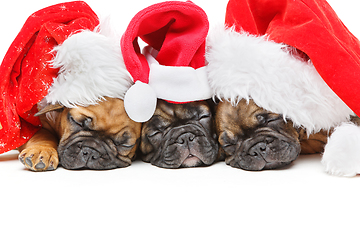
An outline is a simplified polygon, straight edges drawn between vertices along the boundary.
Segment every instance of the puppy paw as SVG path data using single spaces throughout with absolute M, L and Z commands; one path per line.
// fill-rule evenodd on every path
M 19 155 L 19 158 L 20 162 L 24 164 L 26 168 L 27 168 L 33 171 L 39 171 L 54 170 L 57 168 L 58 164 L 59 163 L 57 150 L 51 147 L 39 146 L 33 146 L 23 150 Z
M 354 176 L 360 173 L 360 127 L 357 126 L 351 123 L 345 123 L 338 127 L 337 127 L 328 140 L 328 142 L 325 147 L 323 156 L 322 157 L 322 163 L 325 167 L 325 171 L 331 174 L 339 176 L 350 177 Z

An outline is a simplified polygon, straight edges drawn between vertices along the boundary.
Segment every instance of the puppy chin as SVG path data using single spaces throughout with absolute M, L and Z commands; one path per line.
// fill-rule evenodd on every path
M 203 165 L 203 162 L 197 157 L 190 154 L 186 159 L 182 162 L 181 167 L 187 168 L 192 167 L 197 167 Z

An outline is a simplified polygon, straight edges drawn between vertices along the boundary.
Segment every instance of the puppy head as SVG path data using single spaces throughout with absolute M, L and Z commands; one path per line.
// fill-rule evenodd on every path
M 60 139 L 58 149 L 60 163 L 64 168 L 71 169 L 80 169 L 85 168 L 102 170 L 103 169 L 110 169 L 129 166 L 134 156 L 140 138 L 141 124 L 133 121 L 128 117 L 124 109 L 123 101 L 115 98 L 106 98 L 105 100 L 93 105 L 87 107 L 65 108 L 60 112 L 54 120 L 55 129 Z
M 218 153 L 218 145 L 216 141 L 216 137 L 211 110 L 209 104 L 205 101 L 201 101 L 182 104 L 174 104 L 166 102 L 162 100 L 158 100 L 156 111 L 153 116 L 148 122 L 144 123 L 142 128 L 140 149 L 143 156 L 143 160 L 159 167 L 168 168 L 193 167 L 212 164 L 216 160 Z
M 225 162 L 231 166 L 247 170 L 258 170 L 279 168 L 288 164 L 297 158 L 301 150 L 299 139 L 299 135 L 292 122 L 288 121 L 285 122 L 282 115 L 269 112 L 257 106 L 252 100 L 248 101 L 242 99 L 236 107 L 232 106 L 230 102 L 224 101 L 219 103 L 216 110 L 216 126 L 218 135 L 218 139 L 221 147 L 225 153 L 226 157 Z

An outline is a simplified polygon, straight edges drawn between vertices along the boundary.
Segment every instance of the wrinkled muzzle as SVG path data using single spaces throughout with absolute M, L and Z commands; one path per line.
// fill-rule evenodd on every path
M 97 138 L 87 136 L 83 137 L 76 136 L 65 144 L 60 144 L 58 148 L 60 165 L 67 169 L 81 169 L 85 168 L 91 169 L 102 170 L 111 169 L 129 166 L 131 164 L 131 160 L 125 157 L 121 157 L 112 141 L 108 139 L 106 140 L 101 140 Z
M 194 167 L 204 165 L 211 165 L 216 160 L 218 152 L 218 144 L 206 130 L 195 124 L 190 124 L 173 128 L 165 134 L 163 142 L 155 156 L 151 162 L 154 165 L 165 168 Z
M 301 150 L 300 143 L 294 139 L 289 138 L 281 134 L 274 132 L 264 132 L 258 134 L 251 138 L 244 140 L 240 145 L 233 156 L 227 159 L 227 163 L 232 166 L 246 170 L 252 170 L 254 171 L 279 168 L 289 164 L 297 158 Z

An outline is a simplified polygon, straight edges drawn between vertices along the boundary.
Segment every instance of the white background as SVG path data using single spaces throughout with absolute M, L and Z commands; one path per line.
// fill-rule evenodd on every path
M 232 168 L 221 162 L 206 168 L 170 170 L 161 169 L 136 160 L 131 167 L 107 171 L 71 171 L 60 168 L 53 172 L 36 173 L 26 170 L 17 159 L 15 151 L 0 156 L 0 239 L 247 239 L 358 239 L 359 232 L 360 198 L 360 177 L 343 178 L 326 175 L 320 162 L 320 155 L 302 156 L 289 167 L 283 170 L 256 172 L 249 172 Z M 0 8 L 0 19 L 2 31 L 0 39 L 0 55 L 2 59 L 12 41 L 29 15 L 42 8 L 60 2 L 59 0 L 7 0 Z M 160 1 L 148 0 L 87 0 L 88 4 L 100 15 L 111 15 L 120 32 L 124 30 L 130 20 L 137 12 L 150 5 Z M 360 24 L 358 0 L 328 0 L 345 24 L 356 36 L 360 37 Z M 207 12 L 211 25 L 223 22 L 227 0 L 192 0 Z

